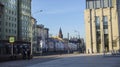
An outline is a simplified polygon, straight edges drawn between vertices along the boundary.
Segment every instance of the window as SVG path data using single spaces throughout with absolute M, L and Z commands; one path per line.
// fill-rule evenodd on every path
M 108 1 L 109 0 L 103 0 L 103 7 L 108 7 L 108 3 L 109 5 Z
M 95 17 L 96 29 L 100 29 L 100 18 L 97 16 Z
M 107 25 L 108 23 L 108 21 L 107 16 L 103 16 L 103 25 Z
M 108 20 L 107 16 L 103 16 L 103 25 L 104 29 L 108 29 Z
M 1 33 L 1 29 L 0 27 L 0 31 Z
M 101 7 L 100 2 L 100 0 L 96 0 L 95 2 L 96 4 L 96 8 L 100 8 Z
M 9 14 L 11 14 L 11 11 L 9 9 Z
M 104 29 L 104 34 L 108 34 L 108 29 Z
M 112 0 L 109 0 L 109 7 L 112 7 Z
M 86 2 L 86 8 L 88 9 L 92 9 L 95 8 L 93 9 L 97 8 L 101 8 L 112 7 L 112 0 L 89 0 L 87 1 Z M 119 1 L 120 0 L 118 0 L 118 1 Z
M 12 28 L 14 26 L 13 22 L 12 24 Z
M 16 30 L 14 32 L 16 35 Z
M 8 31 L 8 29 L 6 29 L 6 34 Z
M 9 27 L 11 27 L 11 23 L 9 23 Z
M 100 35 L 101 32 L 100 31 L 96 31 L 96 36 L 97 44 L 101 44 L 101 33 Z
M 16 17 L 15 19 L 15 23 L 17 21 Z
M 0 22 L 0 26 L 2 24 L 1 20 Z
M 14 15 L 14 12 L 12 10 L 12 15 Z
M 14 25 L 15 27 L 16 29 L 16 24 Z
M 89 6 L 89 1 L 87 1 L 86 3 L 86 7 L 88 10 Z
M 0 15 L 0 18 L 2 18 L 2 15 Z
M 9 17 L 9 20 L 11 20 L 11 17 Z
M 11 30 L 9 28 L 9 33 L 11 33 Z
M 89 1 L 89 8 L 91 9 L 95 8 L 93 7 L 94 3 L 93 2 L 95 1 Z
M 12 28 L 12 34 L 14 34 L 14 30 Z
M 8 22 L 6 22 L 6 27 L 8 24 Z

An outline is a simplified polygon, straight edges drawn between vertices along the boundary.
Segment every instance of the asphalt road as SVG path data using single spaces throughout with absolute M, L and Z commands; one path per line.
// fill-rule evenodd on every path
M 86 56 L 88 55 L 85 56 L 77 55 L 74 55 L 70 56 L 64 56 L 66 57 L 62 56 L 64 57 L 60 56 L 63 57 L 61 59 L 53 60 L 48 62 L 40 63 L 30 66 L 26 66 L 29 67 L 120 67 L 120 56 L 115 57 L 111 56 L 108 56 L 104 57 L 101 55 L 92 55 Z
M 29 60 L 22 60 L 12 61 L 0 63 L 0 67 L 120 67 L 120 57 L 104 57 L 101 55 L 84 55 L 76 54 L 78 55 L 71 54 L 67 54 L 69 55 L 56 55 L 46 56 L 42 56 L 34 57 L 33 59 Z
M 0 67 L 24 67 L 34 65 L 40 63 L 47 62 L 53 60 L 60 59 L 55 56 L 39 56 L 37 57 L 32 58 L 34 59 L 27 60 L 29 59 L 24 60 L 20 60 L 12 61 L 4 62 L 0 63 Z

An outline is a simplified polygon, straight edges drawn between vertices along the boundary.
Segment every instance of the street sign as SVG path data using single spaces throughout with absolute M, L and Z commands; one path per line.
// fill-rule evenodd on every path
M 9 38 L 9 42 L 12 43 L 16 42 L 15 41 L 15 37 L 11 36 Z

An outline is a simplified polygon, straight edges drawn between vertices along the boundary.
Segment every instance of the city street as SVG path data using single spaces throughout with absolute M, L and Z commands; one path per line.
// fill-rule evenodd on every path
M 24 67 L 34 65 L 40 63 L 47 62 L 52 60 L 59 59 L 55 56 L 41 56 L 37 57 L 32 58 L 34 59 L 27 60 L 29 59 L 23 60 L 9 61 L 0 63 L 0 67 Z
M 85 55 L 75 54 L 77 55 L 71 54 L 66 54 L 64 55 L 59 55 L 43 56 L 35 57 L 31 60 L 22 60 L 12 61 L 0 63 L 0 67 L 120 67 L 120 57 L 104 57 L 101 55 Z

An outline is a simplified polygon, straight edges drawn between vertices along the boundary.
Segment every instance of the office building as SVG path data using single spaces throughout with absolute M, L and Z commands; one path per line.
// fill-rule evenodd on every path
M 120 18 L 119 20 L 120 16 L 120 0 L 86 0 L 85 18 L 85 22 L 86 34 L 86 52 L 89 53 L 98 53 L 105 52 L 103 51 L 109 52 L 113 50 L 119 50 L 120 48 Z
M 10 44 L 9 39 L 11 36 L 15 37 L 14 44 L 13 42 L 14 48 L 18 48 L 16 47 L 20 45 L 19 44 L 22 46 L 25 46 L 22 44 L 26 44 L 27 43 L 27 46 L 31 46 L 29 45 L 28 44 L 30 44 L 32 36 L 31 35 L 32 31 L 31 33 L 32 26 L 30 25 L 32 25 L 31 20 L 31 0 L 0 0 L 0 54 L 11 54 L 11 42 Z
M 29 42 L 30 41 L 32 37 L 31 38 L 31 33 L 30 33 L 32 28 L 30 27 L 32 27 L 31 20 L 31 0 L 18 0 L 18 39 L 24 41 Z
M 0 3 L 4 6 L 4 10 L 2 6 L 3 13 L 0 15 L 2 15 L 2 19 L 1 24 L 2 25 L 1 28 L 1 35 L 0 36 L 1 40 L 9 40 L 10 35 L 11 36 L 14 36 L 16 40 L 17 38 L 17 33 L 18 35 L 17 31 L 18 27 L 17 29 L 18 21 L 17 22 L 18 18 L 17 19 L 18 15 L 17 16 L 18 11 L 17 9 L 18 9 L 17 1 L 18 2 L 17 0 L 0 0 Z

